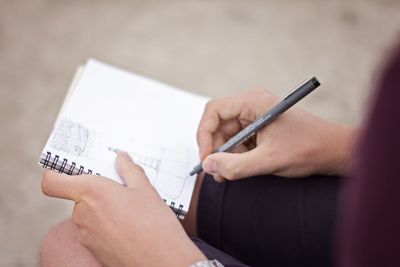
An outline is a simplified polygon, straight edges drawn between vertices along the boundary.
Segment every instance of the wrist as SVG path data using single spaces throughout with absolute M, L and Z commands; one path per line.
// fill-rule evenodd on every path
M 191 266 L 196 263 L 199 262 L 207 260 L 207 258 L 196 246 L 196 249 L 191 251 L 187 256 L 186 258 L 182 264 L 182 266 L 188 267 L 186 266 Z
M 187 242 L 181 242 L 180 244 L 180 248 L 176 246 L 173 250 L 175 252 L 173 256 L 171 252 L 170 250 L 169 252 L 170 260 L 168 266 L 178 266 L 187 267 L 201 261 L 207 260 L 206 256 L 199 250 L 197 246 L 193 244 L 193 242 L 188 239 Z
M 354 146 L 356 142 L 357 136 L 357 129 L 346 125 L 340 125 L 336 124 L 331 126 L 329 133 L 328 144 L 326 147 L 327 151 L 324 152 L 328 155 L 326 162 L 326 166 L 323 170 L 323 174 L 338 175 L 343 175 L 346 171 L 350 162 L 353 151 Z

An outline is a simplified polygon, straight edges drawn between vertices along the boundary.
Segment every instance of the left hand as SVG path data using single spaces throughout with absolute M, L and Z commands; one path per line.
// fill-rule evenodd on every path
M 187 266 L 206 258 L 198 248 L 190 241 L 173 212 L 168 208 L 150 183 L 141 167 L 133 163 L 128 154 L 123 152 L 117 156 L 116 167 L 119 174 L 126 183 L 126 187 L 104 177 L 91 175 L 69 176 L 50 171 L 44 172 L 42 180 L 42 191 L 48 196 L 72 200 L 76 202 L 71 220 L 78 226 L 78 239 L 103 265 L 110 266 Z

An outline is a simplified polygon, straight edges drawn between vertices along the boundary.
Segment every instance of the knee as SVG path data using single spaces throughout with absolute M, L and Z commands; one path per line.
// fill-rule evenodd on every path
M 77 228 L 69 219 L 63 221 L 52 228 L 46 236 L 42 244 L 40 251 L 40 263 L 41 267 L 54 266 L 101 266 L 91 253 L 79 243 L 76 236 L 77 232 Z

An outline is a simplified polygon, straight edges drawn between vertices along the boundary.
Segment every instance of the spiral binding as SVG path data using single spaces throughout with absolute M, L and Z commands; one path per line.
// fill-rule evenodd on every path
M 178 218 L 183 219 L 186 214 L 186 212 L 182 210 L 184 206 L 180 204 L 179 205 L 177 208 L 175 205 L 176 203 L 172 201 L 171 202 L 169 205 L 169 206 L 176 215 Z M 163 199 L 166 204 L 168 205 L 167 201 L 164 199 Z
M 43 168 L 45 168 L 58 171 L 60 173 L 64 173 L 68 175 L 94 174 L 90 168 L 85 171 L 85 166 L 79 165 L 79 166 L 74 162 L 69 163 L 67 158 L 60 159 L 59 155 L 55 155 L 52 157 L 52 152 L 46 152 L 46 154 L 42 153 L 40 158 L 39 163 Z M 163 199 L 166 204 L 170 207 L 177 217 L 183 219 L 186 213 L 183 209 L 183 205 L 176 206 L 176 203 L 172 201 L 168 204 L 166 199 Z M 95 173 L 96 175 L 100 175 L 99 173 Z
M 70 175 L 92 174 L 93 174 L 93 172 L 90 168 L 85 171 L 85 167 L 80 165 L 79 166 L 74 162 L 68 163 L 68 159 L 64 158 L 61 160 L 59 156 L 60 155 L 56 155 L 55 154 L 53 158 L 51 152 L 47 152 L 46 154 L 42 154 L 38 164 L 42 165 L 44 169 L 45 168 L 58 171 L 60 173 L 64 173 Z M 100 175 L 99 173 L 95 173 L 96 175 Z

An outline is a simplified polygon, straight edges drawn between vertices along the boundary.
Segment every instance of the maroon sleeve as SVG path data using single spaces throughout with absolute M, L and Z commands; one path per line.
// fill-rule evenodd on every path
M 356 154 L 356 160 L 352 172 L 353 176 L 349 180 L 344 193 L 343 204 L 344 216 L 338 242 L 339 258 L 339 267 L 400 266 L 400 48 L 385 70 L 381 80 L 377 87 Z

